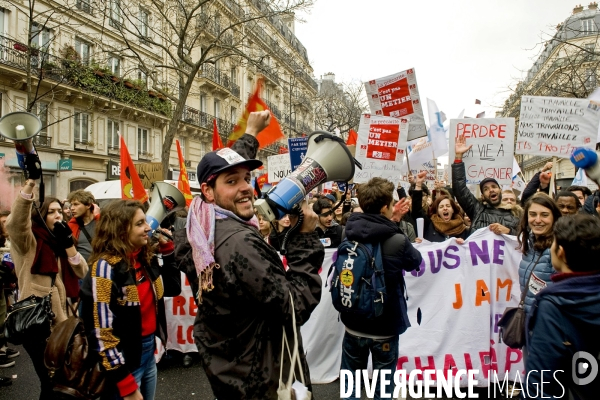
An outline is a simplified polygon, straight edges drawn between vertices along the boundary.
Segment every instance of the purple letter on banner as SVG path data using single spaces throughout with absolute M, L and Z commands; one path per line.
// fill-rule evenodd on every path
M 471 255 L 472 265 L 475 266 L 478 264 L 477 258 L 480 258 L 484 264 L 489 264 L 490 262 L 487 240 L 482 240 L 481 244 L 483 245 L 481 249 L 477 246 L 477 242 L 469 242 L 469 247 Z

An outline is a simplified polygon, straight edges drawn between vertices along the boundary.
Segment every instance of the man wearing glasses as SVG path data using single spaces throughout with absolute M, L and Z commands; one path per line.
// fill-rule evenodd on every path
M 342 238 L 343 227 L 334 220 L 334 211 L 330 202 L 326 199 L 319 199 L 313 206 L 313 210 L 318 216 L 318 221 L 316 231 L 318 234 L 321 241 L 325 247 L 330 247 L 337 248 L 341 242 Z

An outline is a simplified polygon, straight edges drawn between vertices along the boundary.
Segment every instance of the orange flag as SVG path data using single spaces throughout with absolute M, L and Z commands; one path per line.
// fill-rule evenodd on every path
M 213 135 L 212 150 L 214 151 L 220 149 L 224 147 L 218 131 L 217 123 L 216 119 L 213 119 Z
M 180 172 L 177 186 L 179 190 L 183 193 L 186 201 L 186 206 L 189 206 L 191 204 L 193 197 L 191 193 L 191 190 L 183 155 L 181 150 L 180 143 L 177 139 L 176 144 L 179 161 L 180 168 Z
M 357 144 L 357 133 L 352 129 L 350 129 L 349 131 L 349 135 L 346 144 L 348 146 Z
M 262 189 L 263 185 L 266 183 L 268 183 L 268 174 L 262 174 L 256 178 L 256 181 L 260 189 Z
M 122 192 L 122 199 L 129 199 L 138 200 L 144 203 L 148 201 L 148 195 L 145 190 L 133 163 L 124 139 L 122 135 L 120 138 L 120 177 Z
M 264 101 L 260 97 L 260 92 L 262 85 L 262 78 L 259 78 L 255 91 L 249 98 L 244 113 L 234 128 L 233 132 L 229 135 L 227 147 L 230 147 L 239 138 L 245 133 L 248 117 L 251 112 L 268 110 L 268 108 Z M 271 120 L 269 125 L 256 136 L 259 143 L 259 148 L 263 148 L 285 137 L 278 122 L 273 113 L 271 113 Z

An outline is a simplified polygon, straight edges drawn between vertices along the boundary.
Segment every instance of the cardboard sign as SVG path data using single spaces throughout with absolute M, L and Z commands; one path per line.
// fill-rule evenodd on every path
M 268 156 L 268 179 L 270 183 L 278 182 L 289 175 L 292 172 L 290 164 L 290 158 L 289 154 L 279 154 L 281 155 Z
M 554 156 L 568 159 L 576 147 L 594 148 L 598 135 L 598 129 L 600 121 L 600 103 L 585 99 L 546 97 L 523 96 L 521 102 L 521 110 L 515 153 L 544 156 Z
M 359 127 L 355 158 L 362 164 L 362 170 L 356 169 L 353 181 L 359 183 L 364 183 L 373 177 L 379 177 L 396 182 L 400 175 L 400 168 L 403 163 L 404 148 L 406 140 L 401 133 L 400 125 L 401 123 L 400 119 L 388 117 L 363 114 L 361 120 Z
M 291 170 L 293 171 L 301 164 L 303 159 L 306 154 L 308 146 L 308 137 L 301 137 L 299 138 L 292 138 L 288 139 L 288 143 L 289 155 L 291 166 Z
M 157 181 L 163 181 L 162 163 L 158 162 L 156 163 L 151 163 L 135 164 L 135 167 L 142 182 L 144 189 L 150 189 L 153 183 Z
M 406 123 L 404 134 L 410 140 L 425 136 L 427 135 L 427 129 L 424 121 L 424 117 L 417 84 L 415 71 L 414 68 L 385 77 L 365 82 L 365 88 L 371 113 L 377 115 L 405 119 Z
M 454 119 L 450 120 L 449 136 L 450 140 L 450 160 L 455 159 L 455 139 L 460 135 L 464 135 L 467 144 L 473 144 L 472 148 L 462 156 L 465 165 L 467 184 L 477 184 L 487 177 L 496 179 L 501 186 L 511 184 L 513 175 L 513 145 L 515 118 L 480 118 L 478 119 Z

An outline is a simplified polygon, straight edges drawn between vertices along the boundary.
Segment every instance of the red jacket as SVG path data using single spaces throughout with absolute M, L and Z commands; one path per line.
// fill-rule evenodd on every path
M 79 239 L 80 229 L 80 227 L 76 219 L 77 218 L 72 217 L 69 221 L 68 224 L 71 229 L 74 238 L 77 240 Z M 100 217 L 100 214 L 96 214 L 95 216 L 94 214 L 94 221 L 98 221 Z

